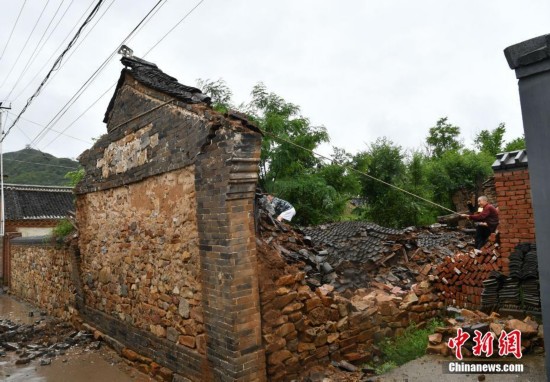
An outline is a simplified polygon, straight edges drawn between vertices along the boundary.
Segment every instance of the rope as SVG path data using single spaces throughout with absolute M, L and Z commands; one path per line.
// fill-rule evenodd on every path
M 373 176 L 346 165 L 342 165 L 342 167 L 349 170 L 357 173 L 367 177 L 373 180 L 395 189 L 425 202 L 442 209 L 450 212 L 454 214 L 456 212 L 446 207 L 434 202 L 394 185 L 377 178 Z M 315 152 L 314 151 L 304 147 L 284 138 L 279 137 L 275 135 L 261 129 L 259 130 L 264 134 L 270 136 L 276 139 L 292 145 L 308 152 L 314 155 L 329 161 L 331 160 L 331 158 Z

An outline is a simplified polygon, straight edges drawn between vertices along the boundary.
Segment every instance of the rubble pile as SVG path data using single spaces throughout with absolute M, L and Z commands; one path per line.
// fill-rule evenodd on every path
M 350 271 L 354 263 L 347 261 L 335 264 L 336 268 L 326 271 L 331 248 L 320 246 L 313 247 L 313 240 L 285 224 L 277 223 L 266 211 L 259 211 L 257 246 L 259 272 L 262 330 L 267 362 L 267 373 L 270 380 L 292 380 L 316 365 L 328 366 L 332 363 L 342 366 L 350 363 L 357 366 L 372 360 L 379 353 L 376 344 L 383 339 L 399 335 L 413 322 L 419 324 L 439 315 L 444 305 L 432 291 L 428 276 L 421 273 L 422 269 L 413 273 L 406 266 L 385 264 L 386 274 L 376 282 L 374 269 L 367 278 L 357 278 L 369 288 L 349 288 L 339 291 L 335 287 L 342 279 L 356 277 Z M 429 250 L 423 251 L 411 245 L 412 256 L 416 250 L 419 261 L 435 254 Z M 393 277 L 396 284 L 411 283 L 409 291 L 387 281 Z M 431 267 L 423 261 L 421 265 L 411 262 L 416 267 Z M 415 279 L 427 279 L 420 282 Z
M 91 350 L 97 350 L 100 346 L 100 342 L 96 340 L 91 332 L 83 331 L 76 331 L 72 325 L 64 321 L 57 319 L 41 319 L 32 324 L 25 324 L 17 323 L 4 319 L 0 321 L 0 345 L 3 350 L 0 351 L 0 356 L 14 359 L 15 364 L 26 364 L 36 359 L 40 359 L 40 365 L 49 365 L 52 359 L 65 354 L 68 349 L 76 346 L 85 347 Z
M 431 265 L 440 263 L 446 258 L 456 253 L 466 253 L 472 237 L 459 230 L 449 229 L 440 224 L 427 228 L 420 229 L 412 227 L 402 230 L 381 227 L 371 222 L 348 221 L 321 225 L 317 227 L 307 227 L 302 230 L 305 236 L 305 242 L 314 244 L 314 248 L 306 250 L 312 253 L 308 256 L 300 256 L 306 253 L 303 248 L 298 254 L 290 252 L 284 256 L 294 256 L 296 260 L 303 259 L 314 271 L 317 267 L 321 272 L 309 272 L 310 268 L 305 268 L 310 283 L 318 286 L 324 283 L 331 283 L 339 293 L 347 289 L 368 288 L 373 281 L 392 285 L 408 291 L 414 283 L 425 280 L 431 271 Z
M 493 357 L 499 357 L 499 339 L 503 331 L 505 335 L 515 330 L 519 330 L 521 334 L 521 355 L 532 353 L 541 355 L 544 351 L 543 344 L 543 326 L 529 316 L 522 320 L 516 319 L 510 317 L 504 318 L 494 311 L 489 315 L 477 310 L 448 308 L 448 312 L 455 316 L 444 320 L 447 326 L 436 328 L 436 333 L 430 336 L 427 348 L 427 353 L 456 356 L 449 346 L 449 339 L 456 337 L 458 329 L 462 329 L 463 332 L 468 334 L 468 339 L 461 348 L 462 357 L 473 357 L 472 349 L 475 344 L 475 331 L 480 331 L 482 339 L 487 333 L 491 332 L 493 336 Z M 490 355 L 482 354 L 483 358 Z

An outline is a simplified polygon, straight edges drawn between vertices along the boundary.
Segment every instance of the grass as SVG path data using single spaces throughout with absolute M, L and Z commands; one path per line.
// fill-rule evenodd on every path
M 413 323 L 404 331 L 403 335 L 383 341 L 380 346 L 385 362 L 376 368 L 376 373 L 381 374 L 385 373 L 398 366 L 425 355 L 428 342 L 428 336 L 434 333 L 436 327 L 445 325 L 443 323 L 433 318 L 424 328 L 420 329 Z

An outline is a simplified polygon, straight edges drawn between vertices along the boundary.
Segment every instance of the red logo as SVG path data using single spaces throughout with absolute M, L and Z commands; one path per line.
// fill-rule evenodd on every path
M 507 333 L 503 329 L 498 339 L 499 356 L 506 356 L 512 354 L 518 359 L 522 358 L 521 343 L 521 332 L 516 329 Z M 488 332 L 483 335 L 479 330 L 475 330 L 473 340 L 475 344 L 472 348 L 472 352 L 474 356 L 481 356 L 485 353 L 485 357 L 490 357 L 493 353 L 493 344 L 496 337 L 492 332 Z M 462 330 L 462 328 L 457 328 L 457 336 L 449 339 L 447 344 L 450 349 L 454 349 L 456 358 L 459 360 L 463 360 L 462 351 L 462 347 L 470 337 L 470 335 Z
M 462 354 L 462 347 L 467 340 L 469 339 L 470 335 L 467 333 L 462 331 L 462 328 L 458 328 L 457 331 L 457 336 L 454 338 L 449 339 L 448 344 L 449 348 L 454 349 L 456 349 L 455 354 L 457 359 L 461 360 L 463 359 Z

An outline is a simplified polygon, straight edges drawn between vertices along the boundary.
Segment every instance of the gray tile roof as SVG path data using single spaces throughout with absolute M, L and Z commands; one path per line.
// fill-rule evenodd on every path
M 391 252 L 392 245 L 391 236 L 396 235 L 401 235 L 404 231 L 382 227 L 370 222 L 358 221 L 347 221 L 320 225 L 321 226 L 303 228 L 303 232 L 307 235 L 310 236 L 313 242 L 322 244 L 331 247 L 334 253 L 338 259 L 363 262 L 370 260 L 375 261 L 379 260 L 386 254 Z
M 492 165 L 493 170 L 501 170 L 517 168 L 528 167 L 528 162 L 527 151 L 524 149 L 510 152 L 502 153 L 497 154 L 495 162 Z
M 23 185 L 4 184 L 4 191 L 6 220 L 27 220 L 50 219 L 59 219 L 67 216 L 67 212 L 74 209 L 74 200 L 72 188 L 67 187 Z
M 200 89 L 185 85 L 179 83 L 177 79 L 165 73 L 155 64 L 137 57 L 123 57 L 121 61 L 125 67 L 123 70 L 116 89 L 105 114 L 104 122 L 107 122 L 110 112 L 114 106 L 114 101 L 120 87 L 121 87 L 125 77 L 125 73 L 130 73 L 138 82 L 151 88 L 162 92 L 188 103 L 202 103 L 211 104 L 211 98 L 207 95 L 203 94 Z

